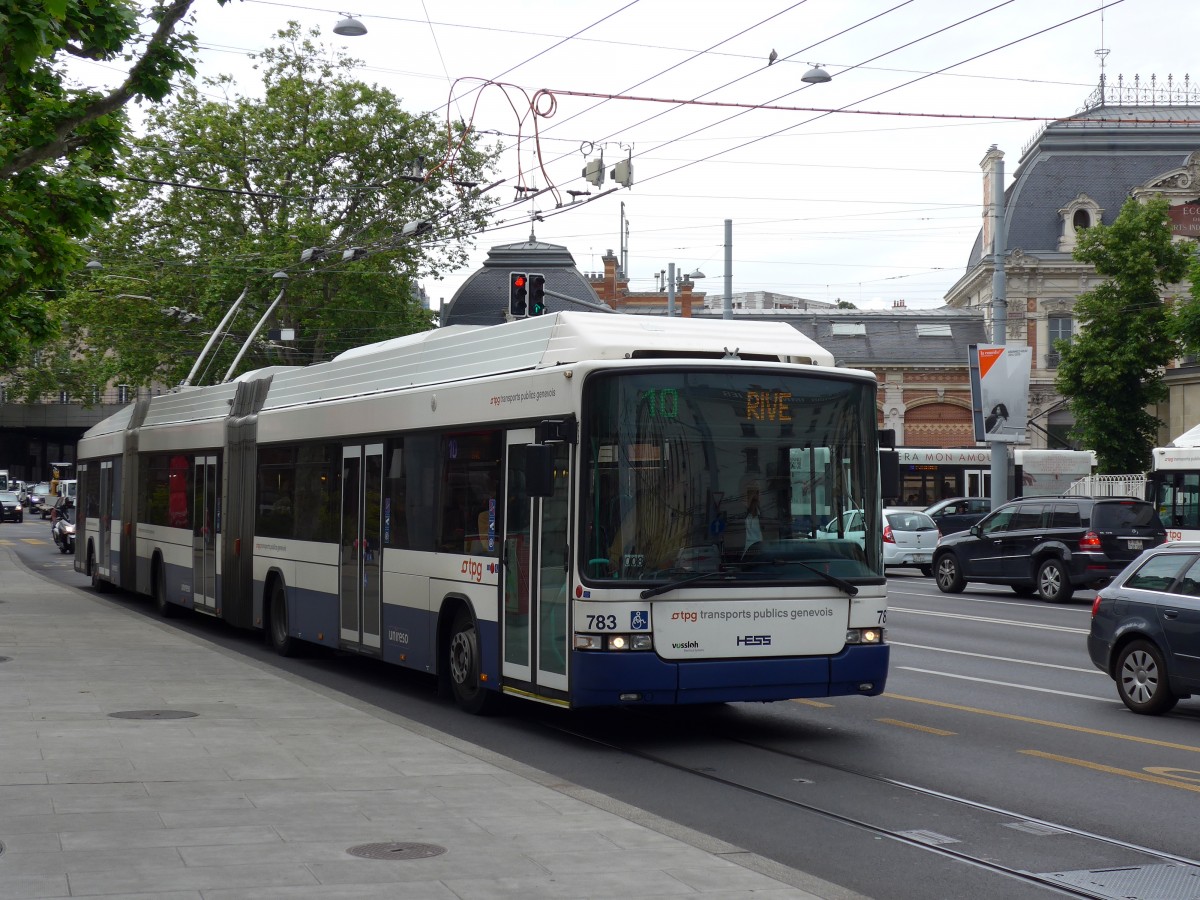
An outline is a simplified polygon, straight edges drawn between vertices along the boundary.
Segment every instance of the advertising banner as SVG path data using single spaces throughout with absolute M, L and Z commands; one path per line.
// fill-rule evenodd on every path
M 1028 416 L 1028 394 L 1032 355 L 1031 347 L 1021 345 L 970 345 L 969 362 L 973 408 L 974 436 L 976 441 L 1017 443 L 1024 442 Z

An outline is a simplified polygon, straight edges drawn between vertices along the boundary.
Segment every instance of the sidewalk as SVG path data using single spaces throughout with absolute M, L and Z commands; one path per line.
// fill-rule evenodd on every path
M 110 897 L 228 900 L 240 898 L 411 898 L 422 900 L 675 897 L 844 900 L 858 895 L 350 698 L 232 654 L 80 589 L 61 587 L 25 568 L 11 551 L 0 546 L 0 898 Z M 361 858 L 348 851 L 366 845 L 375 858 Z

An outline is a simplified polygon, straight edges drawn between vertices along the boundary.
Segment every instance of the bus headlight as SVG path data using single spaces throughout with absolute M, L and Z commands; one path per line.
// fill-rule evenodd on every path
M 886 629 L 881 627 L 867 627 L 869 628 L 848 629 L 845 640 L 847 644 L 882 644 L 886 639 Z
M 574 649 L 579 650 L 640 651 L 653 649 L 652 635 L 647 633 L 625 634 L 594 634 L 576 633 L 574 637 Z

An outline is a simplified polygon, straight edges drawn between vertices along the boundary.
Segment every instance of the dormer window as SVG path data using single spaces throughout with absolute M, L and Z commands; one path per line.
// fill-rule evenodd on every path
M 1080 193 L 1071 203 L 1059 210 L 1061 225 L 1061 233 L 1057 248 L 1059 252 L 1072 252 L 1076 246 L 1078 233 L 1092 227 L 1101 221 L 1102 210 L 1097 203 L 1085 194 Z

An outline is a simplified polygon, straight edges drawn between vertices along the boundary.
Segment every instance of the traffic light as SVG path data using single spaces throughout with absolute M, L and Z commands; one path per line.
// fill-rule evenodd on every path
M 527 303 L 528 281 L 526 274 L 514 272 L 510 273 L 509 312 L 512 317 L 525 317 L 527 313 Z
M 546 310 L 545 297 L 545 276 L 541 274 L 532 274 L 528 275 L 528 316 L 542 316 Z

